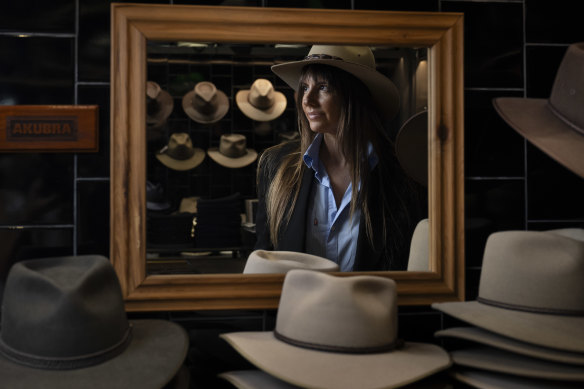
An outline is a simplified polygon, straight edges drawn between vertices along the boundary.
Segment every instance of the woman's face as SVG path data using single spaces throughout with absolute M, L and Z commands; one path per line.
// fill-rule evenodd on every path
M 302 108 L 305 115 L 313 132 L 322 133 L 328 133 L 336 135 L 338 127 L 341 109 L 340 104 L 340 99 L 327 82 L 322 79 L 308 75 L 300 84 L 301 93 L 303 94 L 302 101 Z

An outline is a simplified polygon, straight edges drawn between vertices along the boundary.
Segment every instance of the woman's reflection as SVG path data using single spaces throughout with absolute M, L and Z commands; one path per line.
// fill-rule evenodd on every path
M 272 70 L 297 92 L 297 112 L 300 140 L 277 145 L 264 151 L 258 166 L 258 192 L 259 204 L 256 222 L 257 242 L 255 248 L 305 252 L 330 259 L 338 263 L 342 271 L 387 270 L 406 270 L 411 237 L 417 223 L 423 216 L 420 198 L 416 185 L 402 170 L 394 152 L 394 145 L 384 126 L 399 110 L 399 97 L 397 89 L 391 80 L 377 71 L 372 51 L 367 47 L 314 45 L 305 59 L 273 66 Z

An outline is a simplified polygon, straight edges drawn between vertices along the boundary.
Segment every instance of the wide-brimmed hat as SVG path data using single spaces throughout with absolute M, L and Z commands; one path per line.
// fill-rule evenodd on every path
M 248 257 L 244 268 L 243 273 L 285 273 L 293 269 L 306 269 L 332 272 L 339 271 L 339 266 L 334 262 L 326 258 L 300 252 L 280 251 L 254 250 Z
M 88 255 L 28 260 L 15 263 L 9 272 L 4 291 L 0 335 L 0 386 L 10 388 L 127 388 L 134 387 L 159 389 L 172 380 L 182 365 L 188 349 L 188 338 L 184 329 L 176 324 L 166 320 L 127 320 L 120 285 L 112 265 L 107 258 L 96 255 Z
M 341 277 L 313 270 L 293 269 L 285 275 L 274 331 L 258 332 L 234 332 L 220 335 L 244 357 L 259 368 L 271 375 L 293 385 L 315 388 L 364 388 L 395 387 L 414 382 L 450 366 L 451 362 L 447 352 L 436 345 L 420 343 L 402 342 L 397 336 L 397 297 L 395 281 L 384 277 L 364 275 Z
M 210 148 L 206 151 L 209 157 L 222 166 L 229 168 L 238 168 L 246 166 L 254 162 L 257 157 L 257 153 L 254 149 L 247 148 L 247 140 L 245 136 L 241 134 L 225 134 L 220 137 L 220 142 L 219 147 Z
M 218 376 L 229 382 L 235 387 L 239 389 L 297 389 L 301 387 L 293 385 L 283 381 L 260 370 L 237 370 L 235 371 L 230 371 L 218 374 Z
M 484 346 L 482 347 L 465 348 L 459 350 L 451 351 L 450 355 L 455 365 L 479 369 L 494 372 L 526 377 L 562 381 L 573 381 L 584 382 L 584 369 L 580 366 L 561 363 L 557 363 L 529 357 L 499 349 Z
M 147 81 L 146 85 L 147 111 L 146 122 L 148 128 L 154 128 L 160 126 L 165 122 L 172 112 L 174 105 L 174 101 L 171 95 L 166 91 L 161 88 L 159 84 L 153 81 Z
M 408 118 L 401 127 L 396 137 L 395 144 L 396 155 L 404 171 L 417 182 L 424 186 L 428 186 L 428 112 L 424 110 Z
M 309 64 L 320 64 L 332 66 L 343 70 L 355 76 L 365 84 L 371 93 L 379 112 L 387 119 L 392 119 L 398 111 L 400 106 L 400 100 L 398 90 L 392 81 L 376 69 L 375 58 L 370 48 L 366 46 L 346 46 L 324 45 L 313 45 L 304 60 L 272 65 L 271 70 L 297 92 L 302 68 Z
M 190 118 L 196 122 L 204 124 L 214 123 L 222 119 L 228 111 L 229 107 L 229 101 L 225 93 L 217 89 L 213 83 L 208 81 L 202 81 L 196 84 L 194 88 L 183 96 L 182 105 L 185 112 Z
M 254 81 L 249 90 L 241 90 L 236 93 L 236 103 L 240 110 L 248 117 L 257 121 L 270 121 L 280 116 L 284 111 L 287 105 L 287 100 L 283 93 L 276 91 L 270 81 L 266 79 L 260 78 Z
M 584 42 L 569 45 L 557 72 L 549 99 L 502 97 L 493 99 L 494 106 L 501 117 L 513 128 L 541 150 L 579 176 L 584 178 L 584 108 Z
M 414 230 L 410 244 L 410 248 L 407 269 L 409 271 L 430 271 L 429 241 L 429 218 L 424 218 L 418 222 Z
M 577 233 L 570 233 L 570 229 L 547 231 L 506 231 L 493 233 L 488 237 L 485 248 L 479 286 L 478 298 L 474 301 L 433 303 L 432 307 L 456 318 L 476 326 L 510 338 L 540 346 L 571 352 L 584 352 L 584 282 L 584 241 L 573 238 Z
M 584 353 L 579 353 L 563 351 L 539 346 L 529 343 L 523 342 L 476 327 L 470 326 L 468 327 L 454 327 L 435 332 L 435 337 L 454 339 L 476 345 L 483 345 L 534 358 L 560 363 L 584 366 Z
M 451 370 L 451 376 L 459 381 L 469 385 L 474 388 L 483 389 L 499 389 L 503 388 L 508 389 L 581 389 L 582 383 L 566 381 L 552 380 L 544 380 L 537 378 L 531 378 L 488 371 L 484 370 L 467 368 L 457 368 Z
M 168 144 L 161 149 L 156 155 L 157 159 L 166 166 L 172 169 L 181 171 L 193 169 L 194 168 L 201 164 L 205 157 L 205 151 L 194 146 L 190 137 L 187 133 L 175 133 L 170 136 Z

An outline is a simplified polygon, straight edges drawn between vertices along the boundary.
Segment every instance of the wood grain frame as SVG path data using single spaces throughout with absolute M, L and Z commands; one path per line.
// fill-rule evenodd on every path
M 120 279 L 128 311 L 215 310 L 222 309 L 271 309 L 277 307 L 284 275 L 253 275 L 231 274 L 203 275 L 147 275 L 146 270 L 146 149 L 145 122 L 146 40 L 247 43 L 301 43 L 379 45 L 402 47 L 427 47 L 429 64 L 429 193 L 430 251 L 433 265 L 430 272 L 367 272 L 392 278 L 398 283 L 398 301 L 400 305 L 423 305 L 438 301 L 458 301 L 464 299 L 464 246 L 463 101 L 463 15 L 458 13 L 434 13 L 238 7 L 126 4 L 113 4 L 111 9 L 111 260 Z

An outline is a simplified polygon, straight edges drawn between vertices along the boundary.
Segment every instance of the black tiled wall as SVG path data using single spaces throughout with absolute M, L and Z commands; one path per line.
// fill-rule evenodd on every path
M 509 96 L 545 98 L 549 95 L 556 70 L 569 43 L 584 41 L 578 2 L 566 0 L 489 0 L 479 1 L 411 0 L 380 1 L 358 0 L 329 1 L 325 0 L 187 1 L 152 1 L 154 3 L 301 7 L 463 12 L 465 16 L 465 200 L 466 219 L 466 264 L 467 300 L 476 298 L 485 238 L 493 231 L 511 229 L 546 229 L 564 227 L 584 227 L 584 181 L 529 144 L 498 117 L 491 104 L 492 97 Z M 4 1 L 0 15 L 0 104 L 98 104 L 100 111 L 100 152 L 93 154 L 0 154 L 0 287 L 11 262 L 27 258 L 63 254 L 109 253 L 109 1 L 57 0 L 50 2 L 36 0 Z M 243 362 L 215 337 L 220 332 L 245 329 L 258 330 L 273 327 L 274 312 L 166 312 L 155 314 L 183 324 L 190 332 L 192 345 L 188 358 L 196 387 L 219 387 L 213 376 L 219 370 L 242 366 Z M 427 307 L 401 307 L 400 314 L 401 335 L 410 340 L 433 341 L 432 334 L 449 320 Z

